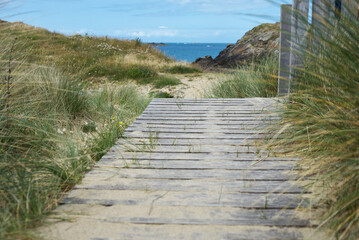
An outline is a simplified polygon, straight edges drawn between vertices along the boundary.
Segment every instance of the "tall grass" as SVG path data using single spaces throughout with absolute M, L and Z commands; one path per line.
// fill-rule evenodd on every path
M 308 46 L 302 57 L 305 59 L 304 66 L 296 69 L 296 75 L 290 100 L 283 114 L 279 138 L 272 140 L 268 147 L 272 149 L 285 147 L 288 154 L 302 158 L 301 164 L 306 170 L 302 172 L 302 177 L 309 177 L 314 180 L 307 186 L 317 194 L 319 206 L 325 209 L 319 228 L 325 230 L 328 234 L 328 239 L 359 239 L 359 71 L 359 23 L 356 19 L 356 12 L 344 5 L 343 9 L 347 10 L 347 14 L 343 14 L 340 20 L 321 19 L 326 28 L 310 29 L 316 36 L 310 36 L 312 40 L 319 39 L 320 44 L 315 43 Z
M 252 63 L 247 66 L 243 66 L 235 71 L 234 73 L 228 74 L 226 78 L 217 83 L 214 84 L 211 88 L 205 95 L 211 98 L 233 98 L 256 97 L 272 97 L 276 96 L 277 88 L 278 60 L 276 57 L 269 57 L 264 59 L 259 63 Z
M 14 53 L 14 59 L 10 61 L 11 75 L 10 85 L 4 79 L 8 76 L 9 51 L 1 53 L 0 118 L 0 239 L 14 238 L 18 236 L 25 237 L 27 229 L 37 224 L 56 204 L 62 192 L 71 188 L 113 144 L 122 133 L 126 126 L 132 122 L 145 108 L 149 102 L 148 98 L 141 95 L 133 85 L 112 86 L 104 85 L 101 90 L 89 91 L 84 84 L 69 77 L 52 67 L 29 64 L 25 62 L 19 62 L 21 55 Z M 7 45 L 4 49 L 10 50 Z

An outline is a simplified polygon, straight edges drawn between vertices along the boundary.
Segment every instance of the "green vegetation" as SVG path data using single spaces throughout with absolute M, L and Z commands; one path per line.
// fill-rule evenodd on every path
M 225 79 L 219 82 L 214 84 L 210 90 L 206 93 L 206 97 L 215 98 L 233 98 L 256 97 L 274 97 L 277 95 L 278 67 L 278 59 L 274 57 L 263 59 L 259 64 L 252 63 L 248 66 L 244 66 L 237 70 L 233 73 L 227 75 Z
M 93 83 L 103 83 L 107 81 L 121 82 L 125 82 L 130 79 L 140 81 L 148 78 L 147 82 L 164 69 L 168 69 L 172 72 L 180 71 L 187 72 L 199 72 L 199 70 L 185 66 L 183 63 L 178 63 L 162 54 L 161 52 L 147 44 L 142 43 L 140 39 L 132 40 L 120 40 L 107 37 L 96 37 L 76 35 L 68 37 L 60 34 L 48 31 L 44 29 L 36 28 L 20 23 L 16 23 L 0 22 L 0 38 L 3 44 L 8 44 L 16 38 L 19 43 L 16 50 L 21 53 L 28 63 L 39 65 L 51 66 L 55 65 L 58 70 L 65 72 L 72 78 L 79 79 L 84 82 Z
M 155 88 L 162 88 L 166 86 L 173 86 L 181 84 L 181 81 L 178 79 L 174 77 L 162 76 L 158 77 L 154 80 L 153 84 Z
M 0 167 L 0 239 L 18 239 L 33 238 L 28 233 L 28 229 L 38 225 L 46 214 L 54 208 L 63 192 L 68 190 L 81 179 L 84 173 L 92 168 L 96 161 L 101 158 L 121 135 L 125 129 L 148 105 L 150 98 L 139 93 L 135 86 L 128 83 L 114 85 L 117 81 L 131 78 L 139 81 L 156 76 L 156 71 L 166 65 L 169 60 L 158 52 L 147 47 L 139 41 L 121 41 L 113 39 L 75 36 L 69 37 L 24 25 L 0 22 Z M 101 50 L 97 45 L 105 46 L 105 42 L 121 50 Z M 102 77 L 114 83 L 100 84 Z M 91 83 L 96 82 L 96 86 Z
M 193 67 L 183 66 L 172 66 L 174 67 L 166 68 L 165 71 L 166 72 L 174 74 L 186 74 L 197 73 L 201 73 L 202 71 L 198 69 Z
M 168 86 L 173 86 L 181 84 L 181 81 L 175 77 L 171 76 L 163 75 L 159 75 L 161 76 L 157 76 L 139 80 L 139 81 L 136 82 L 139 84 L 151 84 L 156 88 L 162 88 Z
M 164 92 L 160 91 L 158 92 L 151 92 L 150 95 L 151 97 L 156 98 L 173 98 L 173 96 L 167 92 Z
M 123 131 L 145 108 L 149 102 L 148 98 L 141 96 L 133 85 L 111 86 L 104 86 L 103 90 L 88 92 L 80 82 L 72 80 L 53 68 L 38 66 L 21 65 L 16 67 L 9 84 L 2 82 L 0 90 L 0 211 L 1 218 L 0 231 L 0 239 L 14 237 L 37 223 L 48 212 L 55 206 L 62 191 L 69 189 L 82 178 L 83 174 L 90 169 L 96 161 L 100 159 L 121 135 Z M 3 71 L 0 79 L 4 79 Z M 10 93 L 6 92 L 9 85 Z

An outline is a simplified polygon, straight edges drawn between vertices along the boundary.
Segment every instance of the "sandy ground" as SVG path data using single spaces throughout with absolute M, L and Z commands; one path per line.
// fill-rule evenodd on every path
M 181 80 L 182 84 L 174 86 L 170 86 L 159 89 L 154 88 L 152 85 L 138 86 L 142 92 L 147 93 L 154 91 L 157 92 L 167 92 L 171 94 L 175 98 L 200 98 L 204 97 L 205 92 L 209 90 L 212 85 L 217 82 L 221 79 L 221 75 L 217 73 L 218 74 L 212 73 L 205 73 L 201 74 L 194 74 L 176 75 L 172 75 Z

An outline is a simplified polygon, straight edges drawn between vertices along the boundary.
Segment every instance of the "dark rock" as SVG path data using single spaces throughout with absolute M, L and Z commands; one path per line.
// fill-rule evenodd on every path
M 168 46 L 168 44 L 162 43 L 155 43 L 153 42 L 148 44 L 155 47 L 158 46 Z
M 252 62 L 257 62 L 269 55 L 278 54 L 279 49 L 280 35 L 280 22 L 275 24 L 262 24 L 254 28 L 248 32 L 235 44 L 230 44 L 214 59 L 207 57 L 197 59 L 194 63 L 206 69 L 211 68 L 231 68 L 246 65 Z
M 204 56 L 206 57 L 202 57 L 195 60 L 194 64 L 198 65 L 199 66 L 203 69 L 209 69 L 213 67 L 215 62 L 214 61 L 212 57 L 210 56 Z

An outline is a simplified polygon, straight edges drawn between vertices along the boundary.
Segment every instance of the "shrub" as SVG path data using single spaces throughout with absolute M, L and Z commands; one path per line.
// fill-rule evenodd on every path
M 156 98 L 173 98 L 173 96 L 167 92 L 164 92 L 160 91 L 158 92 L 151 92 L 150 95 L 151 97 Z
M 131 67 L 131 68 L 126 70 L 126 76 L 131 79 L 140 79 L 152 77 L 156 76 L 157 74 L 156 72 L 148 67 L 144 66 L 134 66 L 136 67 Z

